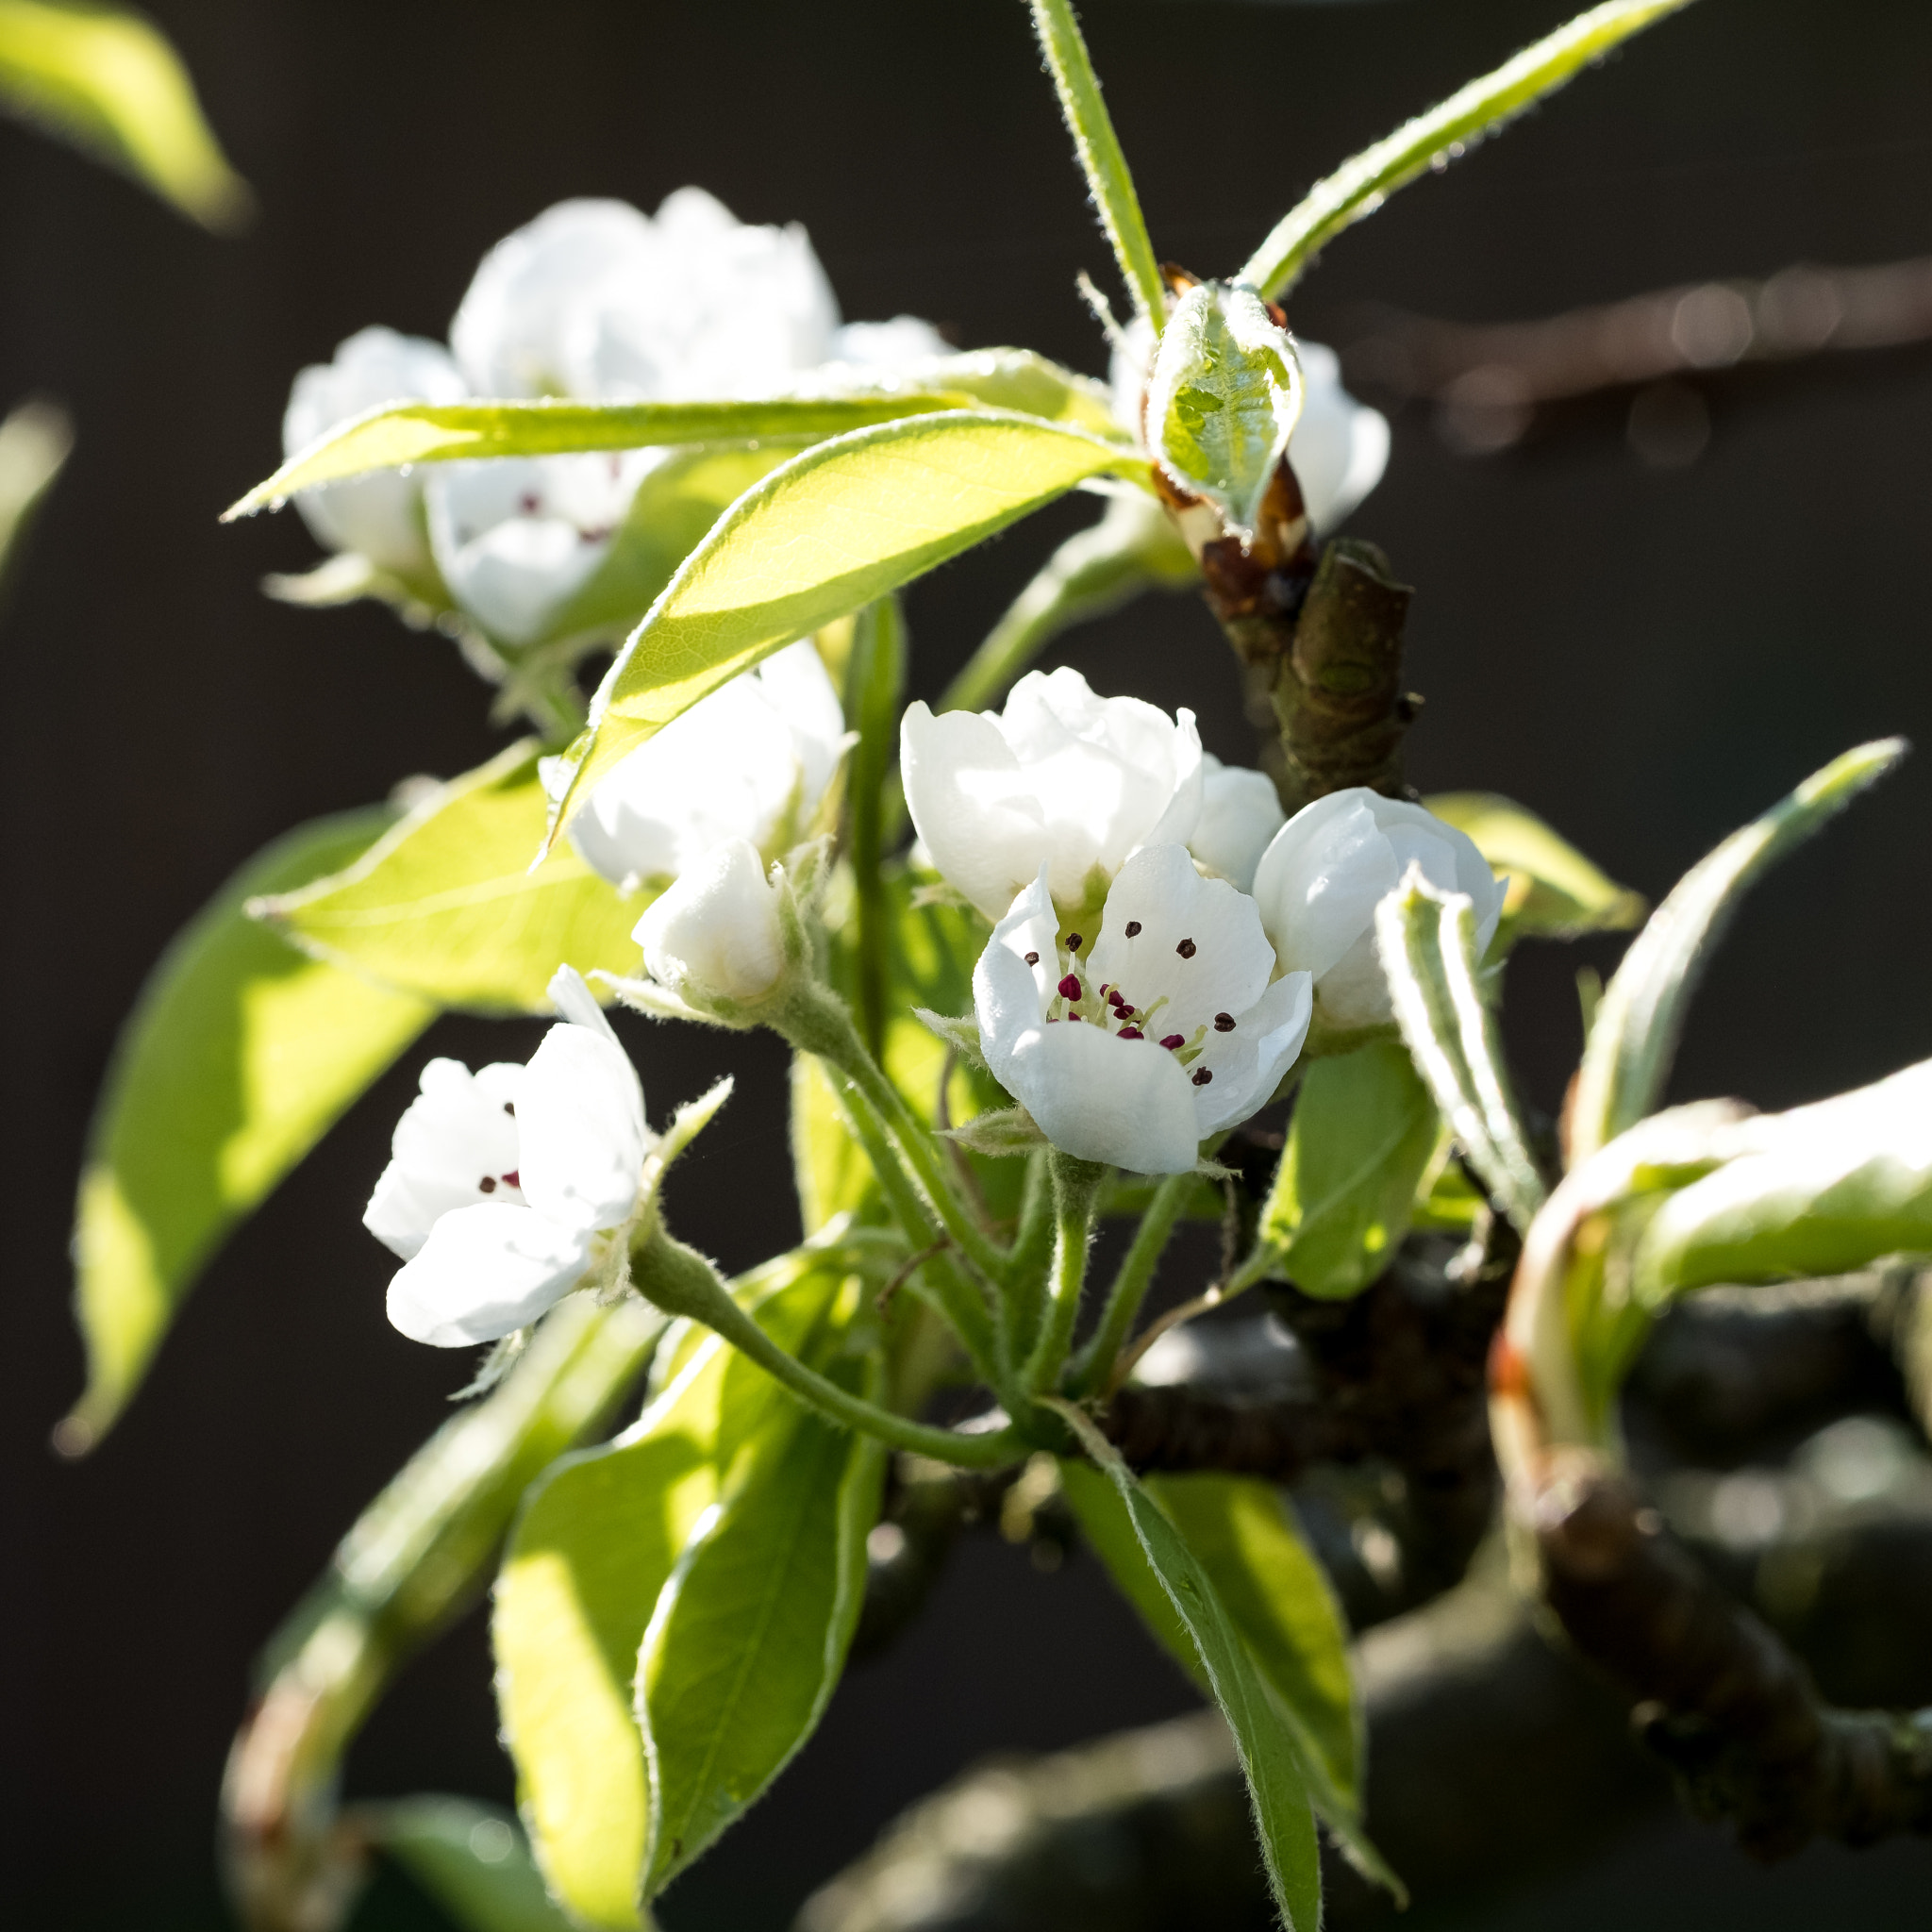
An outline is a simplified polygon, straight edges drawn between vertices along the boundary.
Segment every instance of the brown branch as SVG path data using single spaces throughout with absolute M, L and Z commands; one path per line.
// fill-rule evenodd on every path
M 1470 455 L 1495 452 L 1520 441 L 1550 406 L 1756 364 L 1789 364 L 1829 354 L 1898 348 L 1932 340 L 1932 256 L 1847 270 L 1794 264 L 1761 281 L 1732 279 L 1681 285 L 1533 321 L 1469 325 L 1383 308 L 1342 354 L 1348 381 L 1402 399 L 1434 402 L 1447 439 Z

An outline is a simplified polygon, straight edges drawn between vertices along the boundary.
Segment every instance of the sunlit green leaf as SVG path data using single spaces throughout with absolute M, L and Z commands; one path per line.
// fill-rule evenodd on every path
M 1159 343 L 1147 394 L 1147 435 L 1162 468 L 1180 488 L 1215 505 L 1230 528 L 1246 539 L 1253 537 L 1262 504 L 1301 412 L 1304 384 L 1291 341 L 1251 289 L 1204 282 L 1189 289 L 1174 307 Z
M 1096 74 L 1069 0 L 1031 0 L 1034 24 L 1098 215 L 1137 307 L 1158 325 L 1164 313 L 1164 285 L 1126 161 L 1104 102 Z
M 1090 478 L 1107 474 L 1147 477 L 1146 460 L 1084 432 L 1015 414 L 953 411 L 880 425 L 816 444 L 741 496 L 684 564 L 607 675 L 593 708 L 591 728 L 574 749 L 575 770 L 563 819 L 625 754 L 702 697 L 777 648 L 894 590 Z
M 1690 1001 L 1713 944 L 1746 891 L 1771 864 L 1799 844 L 1900 760 L 1907 748 L 1902 740 L 1888 740 L 1856 748 L 1822 769 L 1760 818 L 1733 834 L 1684 875 L 1632 943 L 1598 1006 L 1567 1111 L 1569 1161 L 1574 1166 L 1653 1110 L 1660 1101 Z
M 653 1897 L 757 1801 L 815 1728 L 841 1676 L 864 1595 L 867 1536 L 876 1520 L 884 1469 L 883 1445 L 793 1408 L 787 1426 L 766 1430 L 692 1538 L 659 1599 L 637 1663 L 637 1706 L 649 1768 L 651 1829 L 644 1894 Z M 858 1363 L 830 1364 L 832 1378 L 858 1386 Z
M 577 1919 L 593 1927 L 635 1927 L 648 1833 L 648 1795 L 642 1740 L 633 1714 L 633 1682 L 641 1645 L 661 1591 L 689 1539 L 768 1424 L 788 1438 L 802 1413 L 770 1377 L 716 1338 L 694 1330 L 686 1349 L 668 1339 L 662 1352 L 669 1374 L 637 1424 L 608 1446 L 562 1461 L 534 1489 L 514 1532 L 496 1588 L 493 1631 L 504 1736 L 518 1770 L 522 1806 L 548 1880 Z M 783 1347 L 801 1353 L 825 1321 L 841 1284 L 836 1274 L 807 1264 L 777 1273 L 752 1312 Z
M 296 891 L 260 895 L 250 909 L 305 948 L 375 981 L 451 1006 L 487 1011 L 551 1012 L 547 986 L 560 962 L 580 970 L 634 971 L 639 954 L 630 934 L 649 900 L 641 894 L 626 899 L 588 867 L 568 845 L 558 848 L 533 873 L 529 861 L 542 841 L 547 810 L 533 743 L 513 745 L 478 769 L 441 786 L 354 864 Z
M 1924 1062 L 1869 1087 L 1750 1124 L 1759 1149 L 1732 1159 L 1666 1198 L 1643 1229 L 1631 1268 L 1632 1292 L 1652 1307 L 1675 1294 L 1716 1283 L 1744 1283 L 1845 1274 L 1890 1255 L 1932 1253 L 1932 1062 Z
M 1492 1015 L 1481 993 L 1473 906 L 1466 895 L 1439 892 L 1416 869 L 1381 903 L 1376 914 L 1378 951 L 1386 972 L 1396 1018 L 1413 1060 L 1448 1125 L 1493 1198 L 1520 1232 L 1525 1232 L 1549 1192 L 1519 1115 Z
M 63 467 L 73 444 L 73 427 L 65 412 L 43 401 L 30 401 L 15 407 L 0 424 L 0 590 L 4 590 L 15 550 L 30 527 L 39 505 Z
M 224 1238 L 276 1186 L 346 1108 L 425 1026 L 434 1009 L 424 1000 L 375 987 L 297 951 L 243 913 L 255 895 L 287 890 L 352 861 L 390 824 L 387 811 L 362 811 L 315 822 L 284 837 L 243 868 L 169 947 L 124 1026 L 96 1111 L 79 1188 L 75 1234 L 76 1311 L 89 1349 L 89 1388 L 58 1437 L 71 1454 L 90 1447 L 131 1396 L 183 1297 Z
M 1274 1271 L 1307 1294 L 1342 1299 L 1363 1290 L 1388 1267 L 1410 1224 L 1417 1187 L 1438 1143 L 1439 1117 L 1434 1101 L 1401 1041 L 1376 1041 L 1341 1056 L 1312 1060 L 1303 1076 L 1276 1178 L 1264 1210 L 1260 1237 L 1274 1252 Z
M 1084 1415 L 1070 1405 L 1056 1403 L 1088 1454 L 1111 1482 L 1130 1520 L 1136 1540 L 1198 1657 L 1198 1667 L 1228 1722 L 1249 1789 L 1259 1840 L 1274 1901 L 1289 1932 L 1317 1932 L 1321 1919 L 1321 1882 L 1314 1820 L 1297 1731 L 1202 1563 L 1173 1522 Z
M 214 230 L 231 230 L 246 220 L 254 202 L 246 184 L 230 169 L 202 115 L 190 76 L 165 38 L 140 15 L 98 6 L 49 4 L 49 0 L 0 0 L 0 104 L 125 172 L 192 218 Z
M 1351 159 L 1317 185 L 1272 231 L 1237 277 L 1278 302 L 1323 247 L 1347 226 L 1372 213 L 1396 190 L 1459 157 L 1476 142 L 1564 84 L 1631 35 L 1687 5 L 1689 0 L 1613 0 L 1589 10 Z
M 571 1921 L 551 1902 L 517 1821 L 501 1809 L 458 1797 L 425 1795 L 357 1807 L 355 1824 L 414 1879 L 461 1932 L 571 1932 Z
M 1431 796 L 1423 801 L 1432 813 L 1467 833 L 1495 873 L 1508 877 L 1502 917 L 1506 935 L 1532 934 L 1562 939 L 1592 931 L 1630 929 L 1641 924 L 1646 909 L 1642 896 L 1618 885 L 1539 818 L 1498 793 L 1457 792 Z

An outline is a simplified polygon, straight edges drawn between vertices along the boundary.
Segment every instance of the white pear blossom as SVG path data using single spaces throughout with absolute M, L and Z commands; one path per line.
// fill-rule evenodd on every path
M 1029 673 L 1015 683 L 1002 713 L 933 712 L 922 702 L 909 707 L 901 724 L 902 774 L 909 813 L 933 865 L 954 889 L 995 921 L 1043 869 L 1055 902 L 1070 909 L 1098 903 L 1130 854 L 1146 843 L 1187 841 L 1202 810 L 1202 755 L 1192 712 L 1182 708 L 1174 718 L 1136 698 L 1100 699 L 1077 672 L 1064 666 L 1050 674 Z
M 1413 803 L 1386 798 L 1366 788 L 1351 788 L 1319 799 L 1295 815 L 1272 841 L 1257 866 L 1253 889 L 1264 926 L 1283 967 L 1313 974 L 1317 1014 L 1327 1026 L 1341 1031 L 1386 1024 L 1391 1019 L 1390 995 L 1374 938 L 1374 908 L 1415 863 L 1434 887 L 1467 894 L 1473 902 L 1479 956 L 1496 931 L 1506 890 L 1467 835 Z
M 737 837 L 714 846 L 649 908 L 634 930 L 649 974 L 659 986 L 700 1011 L 729 1017 L 764 1000 L 777 989 L 788 969 L 782 886 L 769 876 L 765 859 L 749 841 Z
M 1391 448 L 1391 429 L 1385 416 L 1354 399 L 1342 386 L 1336 352 L 1321 343 L 1296 339 L 1304 384 L 1303 407 L 1287 451 L 1316 535 L 1325 535 L 1340 526 L 1377 486 L 1386 469 Z M 1157 343 L 1150 323 L 1139 317 L 1118 336 L 1111 362 L 1110 380 L 1115 414 L 1140 443 L 1145 444 L 1145 402 Z
M 284 455 L 291 458 L 338 425 L 374 407 L 406 401 L 458 403 L 469 392 L 463 377 L 448 352 L 439 343 L 373 325 L 341 341 L 331 363 L 307 367 L 296 375 L 283 421 Z M 422 481 L 415 474 L 392 470 L 298 491 L 294 503 L 317 540 L 333 551 L 357 553 L 382 568 L 409 577 L 426 572 L 430 558 L 424 520 Z
M 564 966 L 549 988 L 564 1022 L 551 1028 L 527 1064 L 492 1063 L 474 1073 L 452 1058 L 432 1060 L 422 1073 L 420 1091 L 396 1126 L 391 1159 L 363 1215 L 365 1225 L 406 1261 L 388 1290 L 388 1317 L 409 1339 L 445 1347 L 492 1341 L 532 1322 L 591 1274 L 638 1210 L 648 1137 L 641 1087 L 633 1066 L 579 975 Z
M 808 639 L 786 647 L 701 700 L 629 755 L 596 787 L 572 824 L 570 837 L 580 856 L 605 877 L 625 889 L 676 878 L 708 849 L 732 838 L 747 840 L 769 858 L 778 858 L 808 830 L 836 774 L 847 740 L 839 696 L 814 645 Z
M 974 973 L 975 1013 L 989 1067 L 1054 1143 L 1074 1156 L 1147 1174 L 1191 1169 L 1203 1138 L 1243 1121 L 1268 1102 L 1302 1047 L 1310 1020 L 1310 985 L 1305 971 L 1272 979 L 1276 964 L 1254 902 L 1224 881 L 1203 877 L 1181 844 L 1148 844 L 1123 865 L 1108 895 L 1097 938 L 1060 929 L 1046 864 L 999 923 Z
M 1203 803 L 1199 820 L 1187 844 L 1198 863 L 1243 891 L 1251 891 L 1258 859 L 1286 820 L 1273 780 L 1260 771 L 1225 765 L 1212 754 L 1204 753 L 1202 762 Z
M 494 246 L 483 260 L 451 326 L 456 358 L 475 393 L 496 396 L 565 396 L 586 401 L 724 399 L 777 393 L 822 366 L 924 359 L 946 346 L 928 325 L 906 316 L 889 324 L 841 325 L 836 300 L 803 227 L 743 225 L 704 190 L 685 187 L 669 196 L 653 218 L 617 200 L 573 200 L 557 205 Z M 493 638 L 516 645 L 541 638 L 601 564 L 643 477 L 672 453 L 654 448 L 632 452 L 439 465 L 426 489 L 434 554 L 455 598 Z

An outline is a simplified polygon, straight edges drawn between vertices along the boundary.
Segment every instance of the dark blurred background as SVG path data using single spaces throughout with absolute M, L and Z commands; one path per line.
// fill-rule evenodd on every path
M 370 606 L 309 615 L 269 604 L 256 581 L 315 554 L 292 514 L 222 529 L 217 511 L 273 466 L 290 377 L 370 321 L 440 337 L 484 247 L 559 197 L 616 194 L 644 207 L 696 180 L 748 220 L 805 222 L 851 318 L 923 313 L 970 345 L 1023 342 L 1095 371 L 1102 358 L 1072 275 L 1108 270 L 1017 0 L 714 0 L 703 7 L 599 0 L 160 0 L 217 129 L 263 206 L 247 240 L 209 240 L 118 179 L 9 125 L 0 129 L 0 401 L 42 389 L 73 408 L 79 444 L 34 537 L 5 618 L 5 1192 L 13 1220 L 0 1379 L 1 1914 L 37 1928 L 222 1926 L 210 1849 L 215 1787 L 253 1655 L 385 1475 L 439 1422 L 466 1366 L 401 1341 L 381 1313 L 389 1259 L 357 1220 L 425 1053 L 521 1058 L 535 1029 L 448 1021 L 360 1106 L 210 1270 L 127 1420 L 88 1463 L 58 1465 L 46 1432 L 79 1386 L 65 1255 L 74 1172 L 112 1034 L 161 944 L 241 860 L 291 823 L 477 763 L 501 741 L 456 654 Z M 1410 677 L 1430 702 L 1410 747 L 1420 785 L 1507 791 L 1653 898 L 1721 834 L 1855 741 L 1932 725 L 1932 625 L 1925 591 L 1932 356 L 1907 350 L 1710 395 L 1714 433 L 1696 462 L 1664 470 L 1632 452 L 1618 404 L 1487 461 L 1456 453 L 1419 408 L 1398 415 L 1390 476 L 1356 522 L 1417 586 Z M 1907 256 L 1932 248 L 1932 14 L 1920 0 L 1704 0 L 1506 137 L 1337 243 L 1291 317 L 1304 334 L 1345 343 L 1371 300 L 1474 322 L 1529 316 L 1674 281 Z M 842 1690 L 821 1737 L 762 1807 L 669 1901 L 673 1932 L 775 1927 L 898 1807 L 991 1750 L 1053 1746 L 1186 1707 L 1190 1696 L 1080 1559 L 1052 1577 L 989 1539 L 968 1543 L 925 1623 Z M 1090 0 L 1086 23 L 1162 255 L 1225 274 L 1313 177 L 1560 18 L 1557 0 L 1383 0 L 1334 6 Z M 1677 1085 L 1781 1106 L 1870 1078 L 1932 1051 L 1924 976 L 1932 765 L 1922 759 L 1757 891 L 1697 1003 Z M 1926 1858 L 1819 1854 L 1762 1875 L 1688 1827 L 1662 1826 L 1574 1885 L 1464 1924 L 1722 1923 L 1923 1924 Z M 740 1096 L 678 1178 L 679 1228 L 740 1266 L 792 1239 L 778 1060 L 760 1042 L 640 1026 L 633 1039 L 656 1113 L 733 1068 Z M 354 1793 L 441 1789 L 508 1798 L 477 1618 L 409 1674 L 350 1759 Z M 1156 598 L 1068 641 L 1097 688 L 1193 705 L 1224 758 L 1248 755 L 1225 651 L 1192 600 Z M 912 591 L 916 691 L 932 696 L 1050 545 L 1091 512 L 1066 505 Z M 1553 1107 L 1578 1044 L 1573 952 L 1546 947 L 1513 966 L 1508 1027 L 1534 1098 Z

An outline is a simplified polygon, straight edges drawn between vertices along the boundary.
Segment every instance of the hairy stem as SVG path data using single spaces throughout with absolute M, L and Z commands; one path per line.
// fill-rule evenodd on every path
M 1134 1240 L 1108 1290 L 1100 1323 L 1076 1365 L 1072 1388 L 1081 1395 L 1109 1384 L 1113 1364 L 1133 1327 L 1173 1231 L 1195 1180 L 1191 1173 L 1166 1176 L 1160 1183 L 1136 1232 Z
M 1056 1232 L 1050 1298 L 1041 1332 L 1024 1368 L 1022 1379 L 1029 1392 L 1037 1393 L 1053 1386 L 1067 1357 L 1084 1287 L 1095 1203 L 1106 1169 L 1055 1151 L 1049 1157 L 1053 1180 Z

